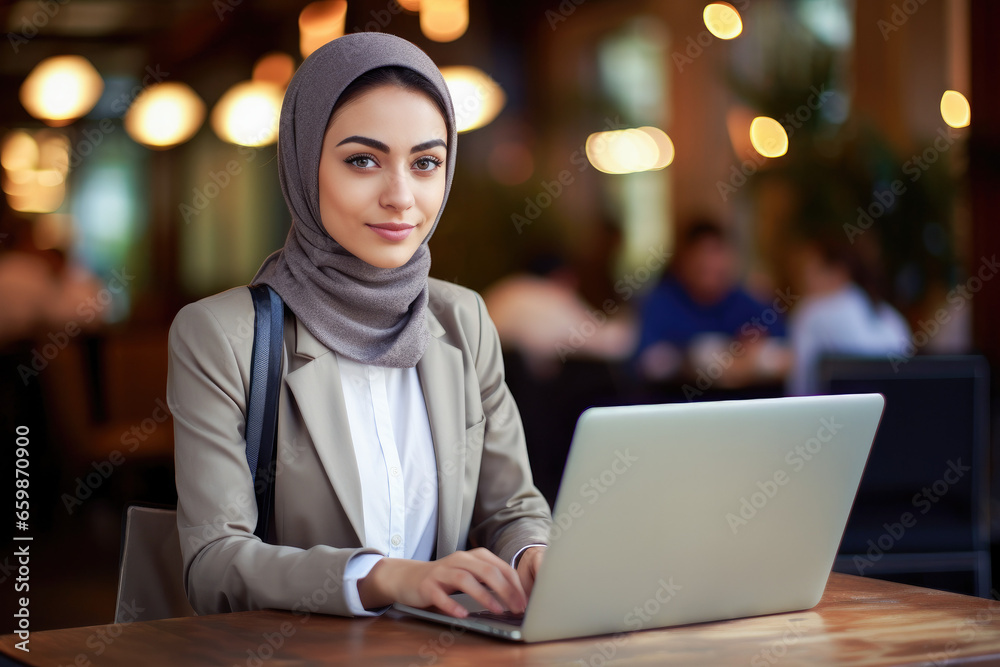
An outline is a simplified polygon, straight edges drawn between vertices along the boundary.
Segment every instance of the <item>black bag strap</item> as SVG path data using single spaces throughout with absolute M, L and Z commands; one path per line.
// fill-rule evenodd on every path
M 279 295 L 267 285 L 258 284 L 249 286 L 253 300 L 255 315 L 254 337 L 250 375 L 250 393 L 247 410 L 246 435 L 246 455 L 253 481 L 258 518 L 254 534 L 266 543 L 273 495 L 273 486 L 275 471 L 276 431 L 283 331 L 284 305 Z

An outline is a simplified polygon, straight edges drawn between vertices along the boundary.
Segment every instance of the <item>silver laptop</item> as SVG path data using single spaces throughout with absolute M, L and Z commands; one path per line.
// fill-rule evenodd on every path
M 455 596 L 472 612 L 466 620 L 397 604 L 395 608 L 417 616 L 513 640 L 531 642 L 596 635 L 807 609 L 817 605 L 823 593 L 884 407 L 880 393 L 717 402 L 590 408 L 578 420 L 555 508 L 552 537 L 524 616 L 494 615 L 464 594 Z

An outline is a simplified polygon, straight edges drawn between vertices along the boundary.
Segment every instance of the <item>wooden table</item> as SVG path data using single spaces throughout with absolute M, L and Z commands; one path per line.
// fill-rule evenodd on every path
M 506 642 L 390 613 L 380 618 L 356 620 L 320 615 L 306 616 L 277 611 L 259 611 L 37 632 L 30 635 L 30 654 L 15 649 L 16 635 L 0 636 L 0 663 L 40 666 L 212 666 L 283 667 L 290 665 L 395 665 L 472 664 L 476 667 L 561 664 L 599 667 L 614 664 L 665 665 L 747 665 L 763 667 L 801 665 L 1000 664 L 1000 602 L 833 573 L 820 605 L 808 611 L 600 637 L 527 645 Z

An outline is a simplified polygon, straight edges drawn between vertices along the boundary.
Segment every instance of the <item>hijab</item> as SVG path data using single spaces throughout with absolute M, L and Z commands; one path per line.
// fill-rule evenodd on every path
M 266 258 L 253 281 L 271 286 L 294 314 L 317 339 L 333 351 L 364 364 L 403 368 L 416 366 L 431 339 L 425 320 L 429 297 L 428 278 L 431 260 L 427 243 L 441 217 L 451 186 L 455 164 L 457 137 L 452 100 L 440 71 L 425 53 L 406 40 L 385 33 L 368 32 L 345 35 L 317 49 L 301 65 L 287 88 L 280 114 L 277 153 L 280 185 L 293 222 L 283 247 Z M 364 262 L 335 241 L 322 224 L 319 203 L 319 165 L 324 137 L 333 109 L 345 88 L 361 74 L 389 65 L 411 69 L 426 78 L 445 102 L 448 137 L 444 199 L 429 233 L 407 263 L 397 268 L 379 268 Z

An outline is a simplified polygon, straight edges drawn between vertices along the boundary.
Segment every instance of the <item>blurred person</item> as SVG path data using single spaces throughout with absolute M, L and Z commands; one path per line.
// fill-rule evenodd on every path
M 100 324 L 100 318 L 84 316 L 80 311 L 87 310 L 86 304 L 100 293 L 101 283 L 91 272 L 81 265 L 69 262 L 61 251 L 36 249 L 30 242 L 30 235 L 22 232 L 5 239 L 0 249 L 0 347 L 50 333 L 62 332 L 69 326 L 72 331 L 91 329 Z
M 556 254 L 543 254 L 529 264 L 529 271 L 512 274 L 495 283 L 484 292 L 484 300 L 504 346 L 520 353 L 529 369 L 536 377 L 545 378 L 557 375 L 562 364 L 571 356 L 594 360 L 617 361 L 628 359 L 634 349 L 637 333 L 634 320 L 615 300 L 603 300 L 601 308 L 592 308 L 580 294 L 580 275 Z
M 789 365 L 789 356 L 782 340 L 785 330 L 782 314 L 789 305 L 779 298 L 772 306 L 760 303 L 738 284 L 738 259 L 736 249 L 726 230 L 718 222 L 705 218 L 697 218 L 684 228 L 667 271 L 660 281 L 644 299 L 640 311 L 641 331 L 636 356 L 639 372 L 644 379 L 657 382 L 700 377 L 712 368 L 711 380 L 723 388 L 741 387 L 757 382 L 766 382 L 782 377 Z
M 453 177 L 457 153 L 455 113 L 445 81 L 432 60 L 412 43 L 385 33 L 353 33 L 332 41 L 313 52 L 296 71 L 281 106 L 278 152 L 279 179 L 293 222 L 283 248 L 267 258 L 254 280 L 277 291 L 286 306 L 276 458 L 284 463 L 274 479 L 274 543 L 264 543 L 253 534 L 258 519 L 244 436 L 253 337 L 239 332 L 255 318 L 250 291 L 239 287 L 188 305 L 179 312 L 170 330 L 168 403 L 174 416 L 179 529 L 188 599 L 199 614 L 266 608 L 296 609 L 320 587 L 332 593 L 312 610 L 346 616 L 375 615 L 396 601 L 464 617 L 468 612 L 448 594 L 462 591 L 493 611 L 523 612 L 548 541 L 552 514 L 533 483 L 518 409 L 506 385 L 498 335 L 480 296 L 467 288 L 428 277 L 431 259 L 427 242 L 441 217 Z
M 785 382 L 788 395 L 810 395 L 818 392 L 817 364 L 823 356 L 833 354 L 868 356 L 903 354 L 910 342 L 910 328 L 901 314 L 885 301 L 879 275 L 877 254 L 870 242 L 851 245 L 843 236 L 830 234 L 801 242 L 791 256 L 792 272 L 803 297 L 789 320 L 789 336 L 793 352 L 793 366 Z

